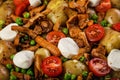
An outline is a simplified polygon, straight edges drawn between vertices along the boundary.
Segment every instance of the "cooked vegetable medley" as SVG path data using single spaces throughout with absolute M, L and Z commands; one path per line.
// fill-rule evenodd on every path
M 120 0 L 1 0 L 0 3 L 0 80 L 120 80 Z

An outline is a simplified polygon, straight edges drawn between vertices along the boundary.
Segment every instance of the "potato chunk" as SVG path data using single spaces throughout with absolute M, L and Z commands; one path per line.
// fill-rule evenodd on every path
M 67 18 L 67 17 L 64 12 L 63 10 L 65 6 L 66 7 L 69 5 L 63 0 L 51 0 L 48 5 L 47 8 L 51 10 L 51 12 L 46 16 L 50 19 L 50 21 L 51 19 L 54 24 L 59 21 L 62 25 L 63 24 L 66 22 Z
M 112 49 L 120 49 L 120 33 L 114 30 L 110 29 L 104 29 L 106 30 L 106 34 L 104 38 L 102 39 L 100 43 L 105 46 L 105 47 L 107 51 L 108 54 Z

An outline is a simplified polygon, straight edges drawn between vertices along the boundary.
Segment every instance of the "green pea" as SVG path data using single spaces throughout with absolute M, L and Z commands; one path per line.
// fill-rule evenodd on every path
M 18 17 L 18 19 L 17 17 L 15 22 L 19 25 L 21 25 L 19 26 L 23 25 L 23 23 L 22 19 Z
M 99 17 L 95 14 L 94 13 L 91 17 L 92 20 L 97 20 L 98 18 Z
M 34 46 L 36 44 L 35 40 L 31 40 L 30 43 L 31 46 Z
M 30 13 L 29 12 L 25 12 L 24 14 L 23 12 L 23 17 L 25 18 L 29 18 L 30 17 Z
M 83 71 L 82 74 L 83 77 L 87 77 L 88 76 L 88 72 L 87 71 Z
M 94 23 L 98 23 L 97 20 L 93 20 Z
M 26 73 L 26 69 L 21 69 L 21 73 L 25 74 Z
M 71 78 L 71 74 L 69 73 L 65 73 L 64 78 L 64 80 L 70 80 Z
M 68 60 L 68 59 L 62 56 L 61 58 L 62 62 L 64 62 Z
M 26 34 L 24 37 L 24 40 L 28 40 L 29 38 L 28 34 L 27 36 Z
M 103 22 L 102 20 L 100 24 L 104 27 L 106 27 L 108 23 L 107 20 L 103 20 Z
M 0 28 L 4 28 L 3 27 L 5 23 L 5 21 L 4 20 L 0 20 Z
M 7 64 L 6 67 L 10 70 L 13 68 L 12 64 Z
M 63 27 L 62 32 L 67 35 L 69 31 L 68 28 L 64 28 Z
M 10 78 L 10 80 L 17 80 L 17 77 L 15 75 L 11 75 Z
M 24 43 L 25 41 L 23 37 L 21 37 L 20 40 L 21 43 Z
M 33 69 L 28 69 L 27 72 L 28 75 L 33 76 L 34 74 L 32 70 Z
M 13 53 L 10 57 L 10 58 L 12 61 L 15 55 Z
M 82 62 L 86 59 L 85 58 L 83 55 L 80 59 L 81 63 Z
M 77 76 L 73 74 L 71 76 L 71 80 L 76 80 L 76 78 Z
M 19 67 L 15 67 L 15 71 L 18 72 L 20 71 L 20 68 Z

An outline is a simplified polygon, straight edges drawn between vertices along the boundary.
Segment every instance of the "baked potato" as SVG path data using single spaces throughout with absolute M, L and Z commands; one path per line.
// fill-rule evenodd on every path
M 0 80 L 9 80 L 9 71 L 8 70 L 4 65 L 0 64 Z
M 63 12 L 64 7 L 68 6 L 66 2 L 63 0 L 51 0 L 47 6 L 47 8 L 51 10 L 51 11 L 47 16 L 54 24 L 58 21 L 62 24 L 64 24 L 66 22 L 67 18 L 67 17 L 64 12 L 64 10 Z
M 107 20 L 110 24 L 114 24 L 118 22 L 120 22 L 120 10 L 115 8 L 113 8 L 109 9 L 106 13 L 105 20 Z
M 2 56 L 11 57 L 9 56 L 13 54 L 16 53 L 16 49 L 14 47 L 11 42 L 3 41 L 5 40 L 0 40 L 0 60 L 4 57 Z
M 120 49 L 120 33 L 114 30 L 109 28 L 105 28 L 106 33 L 104 38 L 99 42 L 103 45 L 104 45 L 107 51 L 108 54 L 112 49 Z
M 39 48 L 35 51 L 35 55 L 36 54 L 40 55 L 41 59 L 41 60 L 45 59 L 45 58 L 50 56 L 50 54 L 49 50 L 48 50 L 45 48 Z
M 6 20 L 6 17 L 12 13 L 13 13 L 13 12 L 15 8 L 14 3 L 13 5 L 13 0 L 6 0 L 8 1 L 3 2 L 0 7 L 0 20 Z
M 111 0 L 112 7 L 120 9 L 120 0 Z
M 83 72 L 81 71 L 86 71 L 87 69 L 86 65 L 80 62 L 81 61 L 73 60 L 69 60 L 63 63 L 63 68 L 66 74 L 67 72 L 72 74 L 79 75 Z
M 3 0 L 0 0 L 0 6 L 3 2 Z

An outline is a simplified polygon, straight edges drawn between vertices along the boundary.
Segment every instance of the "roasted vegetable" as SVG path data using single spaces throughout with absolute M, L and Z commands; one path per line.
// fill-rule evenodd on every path
M 14 48 L 12 43 L 10 42 L 5 41 L 1 40 L 0 41 L 0 60 L 1 60 L 3 56 L 10 57 L 10 55 L 14 54 L 16 51 L 16 49 Z
M 0 6 L 3 2 L 3 0 L 0 0 Z
M 0 65 L 0 80 L 9 80 L 9 72 L 6 67 L 1 64 Z
M 120 9 L 120 0 L 111 0 L 112 5 L 115 9 L 116 8 Z
M 120 78 L 120 71 L 112 71 L 111 73 L 112 77 L 119 78 Z
M 112 49 L 120 49 L 120 33 L 116 31 L 109 28 L 107 28 L 105 29 L 106 33 L 105 37 L 102 39 L 100 43 L 105 46 L 105 47 L 107 51 L 108 54 Z
M 38 48 L 35 53 L 36 54 L 40 55 L 41 60 L 43 60 L 45 58 L 50 56 L 50 52 L 45 48 Z
M 67 18 L 63 10 L 64 8 L 64 7 L 68 6 L 66 2 L 63 0 L 51 0 L 48 5 L 47 8 L 51 10 L 51 12 L 46 16 L 50 19 L 51 19 L 54 24 L 59 21 L 60 23 L 64 24 L 66 22 Z
M 0 9 L 0 19 L 5 20 L 6 20 L 6 17 L 10 15 L 12 12 L 13 14 L 13 12 L 15 8 L 14 3 L 13 5 L 13 0 L 8 0 L 2 3 L 4 4 L 1 4 Z
M 109 9 L 106 14 L 105 19 L 106 20 L 111 24 L 116 24 L 114 23 L 120 22 L 120 10 L 116 9 L 117 8 L 111 8 L 113 9 Z
M 86 68 L 85 64 L 81 63 L 80 61 L 74 60 L 69 60 L 63 63 L 63 68 L 66 74 L 67 73 L 78 75 L 82 74 L 82 72 L 87 70 L 87 66 Z

